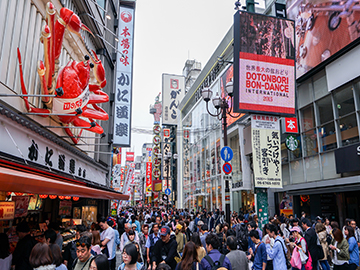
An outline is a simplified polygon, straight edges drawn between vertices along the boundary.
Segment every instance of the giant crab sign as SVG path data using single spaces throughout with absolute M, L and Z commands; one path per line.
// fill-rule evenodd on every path
M 59 68 L 59 61 L 65 29 L 76 34 L 82 39 L 80 32 L 81 29 L 85 30 L 92 34 L 90 30 L 82 23 L 77 15 L 72 11 L 66 8 L 60 9 L 60 15 L 56 21 L 56 11 L 54 5 L 49 1 L 46 6 L 46 24 L 43 29 L 40 39 L 44 47 L 44 62 L 40 60 L 38 63 L 37 71 L 40 78 L 43 104 L 45 108 L 37 108 L 30 106 L 27 91 L 24 82 L 20 50 L 17 51 L 18 55 L 21 85 L 22 93 L 27 111 L 45 117 L 54 114 L 65 128 L 65 131 L 76 145 L 80 139 L 83 129 L 105 136 L 103 129 L 95 120 L 108 120 L 108 114 L 96 104 L 109 102 L 109 98 L 107 94 L 101 90 L 106 85 L 105 72 L 104 67 L 94 51 L 92 51 L 94 57 L 85 55 L 83 62 L 69 61 L 65 67 Z M 80 128 L 80 132 L 75 137 L 70 128 L 75 127 Z M 95 80 L 91 81 L 90 74 L 92 70 Z M 87 118 L 91 121 L 89 122 L 81 118 Z

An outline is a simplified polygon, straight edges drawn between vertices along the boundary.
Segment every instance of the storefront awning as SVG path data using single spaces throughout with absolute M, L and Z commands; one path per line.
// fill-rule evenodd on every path
M 79 184 L 62 181 L 46 177 L 35 175 L 28 173 L 11 169 L 0 167 L 0 191 L 9 191 L 40 194 L 50 194 L 68 196 L 83 197 L 101 199 L 128 200 L 129 196 L 115 192 L 98 189 Z

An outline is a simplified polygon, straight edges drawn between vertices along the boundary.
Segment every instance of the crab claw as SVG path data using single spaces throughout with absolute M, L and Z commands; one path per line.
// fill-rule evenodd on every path
M 80 31 L 80 29 L 87 31 L 92 35 L 94 35 L 93 34 L 87 26 L 83 24 L 82 23 L 79 17 L 72 11 L 66 8 L 62 8 L 60 11 L 60 16 L 63 20 L 68 30 L 80 36 L 81 37 L 79 33 Z
M 93 71 L 95 78 L 97 81 L 100 87 L 100 88 L 104 88 L 106 84 L 105 71 L 100 59 L 98 57 L 96 53 L 92 50 L 92 52 L 94 56 L 94 59 L 91 55 L 91 59 L 94 65 Z

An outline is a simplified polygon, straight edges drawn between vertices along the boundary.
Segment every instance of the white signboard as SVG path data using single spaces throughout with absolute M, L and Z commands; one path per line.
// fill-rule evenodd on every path
M 253 162 L 255 181 L 255 187 L 264 188 L 282 188 L 281 150 L 279 117 L 258 115 L 252 115 L 251 127 L 252 131 L 252 140 Z
M 178 117 L 179 113 L 178 109 L 179 105 L 185 94 L 185 77 L 183 76 L 166 74 L 162 74 L 162 103 L 163 107 L 162 114 L 163 114 L 162 123 L 164 125 L 177 125 Z
M 117 60 L 116 71 L 116 78 L 114 122 L 113 141 L 114 146 L 118 146 L 125 147 L 130 146 L 131 138 L 131 119 L 132 97 L 132 81 L 133 59 L 134 22 L 134 9 L 120 5 L 120 11 L 118 39 L 119 39 L 118 46 Z

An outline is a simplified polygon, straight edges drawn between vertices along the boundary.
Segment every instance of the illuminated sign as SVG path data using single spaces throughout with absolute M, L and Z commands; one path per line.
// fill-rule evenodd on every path
M 284 19 L 239 11 L 235 14 L 234 21 L 234 40 L 235 44 L 234 53 L 234 112 L 257 112 L 278 115 L 295 115 L 295 66 L 294 33 L 294 22 Z
M 14 219 L 15 209 L 15 202 L 7 202 L 2 201 L 1 203 L 0 201 L 0 220 L 10 220 Z

